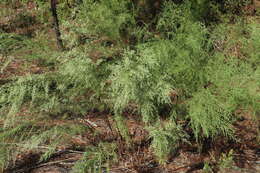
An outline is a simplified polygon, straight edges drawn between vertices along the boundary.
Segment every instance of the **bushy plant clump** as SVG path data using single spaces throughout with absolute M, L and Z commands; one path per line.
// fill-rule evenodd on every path
M 143 21 L 141 26 L 138 20 L 138 8 L 126 0 L 99 1 L 85 0 L 75 7 L 75 11 L 67 18 L 63 16 L 62 20 L 63 30 L 67 34 L 63 38 L 69 50 L 57 53 L 54 59 L 56 67 L 53 71 L 47 73 L 30 75 L 18 78 L 9 83 L 0 86 L 0 119 L 4 122 L 0 137 L 4 142 L 19 143 L 28 148 L 28 143 L 24 143 L 25 140 L 34 141 L 34 148 L 42 144 L 46 144 L 59 135 L 65 140 L 64 129 L 55 126 L 50 129 L 42 128 L 29 138 L 35 126 L 25 126 L 14 128 L 20 121 L 21 117 L 17 116 L 24 107 L 34 113 L 36 122 L 38 116 L 47 120 L 51 118 L 62 118 L 66 113 L 71 118 L 80 116 L 93 109 L 108 110 L 115 115 L 115 121 L 120 124 L 118 129 L 127 142 L 131 142 L 124 124 L 123 113 L 127 110 L 132 109 L 131 105 L 135 105 L 135 111 L 140 115 L 148 130 L 151 140 L 151 147 L 160 163 L 164 163 L 172 152 L 183 142 L 188 142 L 194 136 L 198 143 L 206 138 L 214 139 L 219 136 L 235 139 L 233 123 L 237 118 L 234 112 L 238 109 L 247 109 L 256 114 L 259 110 L 259 70 L 260 46 L 259 24 L 248 24 L 242 22 L 231 26 L 227 23 L 221 24 L 214 23 L 214 30 L 203 22 L 207 11 L 207 5 L 213 5 L 208 1 L 193 1 L 175 2 L 167 1 L 160 7 L 160 12 L 152 22 Z M 75 170 L 85 171 L 100 166 L 110 158 L 115 158 L 115 145 L 100 144 L 97 148 L 88 150 L 81 161 L 75 166 Z M 17 37 L 8 37 L 1 47 L 9 47 L 16 44 L 12 43 Z M 47 151 L 43 158 L 48 158 L 57 144 L 64 140 L 54 141 L 51 150 Z M 192 131 L 190 137 L 179 122 L 180 120 L 185 122 Z M 24 138 L 16 138 L 10 141 L 10 134 L 19 137 L 21 133 L 25 133 Z M 84 132 L 73 128 L 65 130 L 72 131 L 71 135 Z M 0 150 L 8 149 L 7 145 L 1 145 Z M 0 160 L 6 160 L 7 152 Z M 27 127 L 31 129 L 29 134 L 23 131 L 28 131 Z M 107 149 L 112 152 L 103 152 Z M 0 162 L 3 168 L 4 162 Z
M 164 122 L 160 123 L 158 122 L 153 126 L 148 127 L 149 132 L 150 134 L 150 138 L 152 138 L 151 149 L 155 151 L 154 152 L 157 157 L 160 164 L 164 164 L 168 159 L 169 155 L 176 151 L 180 144 L 184 142 L 187 142 L 188 136 L 183 130 L 181 126 L 176 124 L 171 118 L 168 122 Z

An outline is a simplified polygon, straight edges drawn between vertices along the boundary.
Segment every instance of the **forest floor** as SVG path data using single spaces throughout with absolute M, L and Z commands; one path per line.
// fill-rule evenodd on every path
M 253 173 L 260 172 L 260 159 L 259 130 L 260 128 L 256 120 L 251 118 L 250 113 L 240 110 L 236 111 L 242 118 L 234 124 L 236 131 L 236 137 L 240 141 L 228 141 L 220 138 L 213 141 L 204 141 L 203 151 L 199 152 L 196 141 L 181 146 L 176 153 L 172 153 L 172 155 L 168 162 L 163 166 L 158 165 L 149 147 L 150 140 L 147 132 L 139 119 L 138 115 L 129 114 L 125 114 L 127 124 L 133 145 L 129 146 L 122 142 L 121 138 L 114 126 L 114 122 L 112 116 L 106 112 L 89 112 L 84 118 L 73 120 L 67 120 L 53 119 L 50 123 L 59 125 L 66 124 L 84 124 L 89 127 L 98 132 L 97 136 L 89 133 L 72 137 L 70 141 L 59 147 L 57 151 L 47 160 L 43 162 L 39 162 L 42 151 L 35 152 L 29 151 L 17 156 L 16 160 L 12 167 L 5 173 L 65 173 L 70 172 L 74 163 L 82 158 L 84 152 L 80 150 L 89 145 L 97 145 L 100 141 L 105 142 L 117 142 L 119 146 L 117 150 L 119 158 L 117 164 L 111 166 L 110 173 L 175 173 L 203 172 L 203 168 L 207 162 L 211 166 L 218 164 L 217 160 L 221 157 L 221 154 L 233 150 L 231 168 L 222 169 L 221 172 L 232 173 L 239 172 Z M 13 57 L 0 74 L 0 85 L 4 84 L 18 76 L 22 76 L 30 74 L 36 74 L 48 72 L 49 68 L 41 65 L 37 60 L 33 61 L 28 61 L 20 55 Z M 4 58 L 0 57 L 0 63 Z M 107 172 L 104 168 L 103 173 Z M 219 170 L 213 170 L 215 173 Z
M 151 151 L 149 149 L 149 138 L 144 126 L 135 115 L 130 115 L 126 114 L 127 120 L 127 124 L 133 145 L 130 147 L 121 141 L 115 129 L 111 128 L 114 123 L 110 114 L 97 112 L 94 113 L 90 113 L 82 119 L 70 121 L 60 120 L 54 120 L 52 123 L 61 125 L 66 124 L 84 123 L 85 125 L 90 127 L 99 132 L 97 136 L 90 133 L 72 137 L 71 141 L 59 147 L 56 153 L 51 156 L 51 158 L 43 162 L 39 162 L 41 151 L 37 152 L 28 151 L 22 155 L 19 155 L 12 169 L 5 171 L 8 173 L 20 173 L 24 172 L 33 173 L 65 173 L 69 172 L 75 162 L 82 158 L 83 153 L 79 150 L 89 145 L 94 145 L 101 141 L 108 142 L 117 141 L 119 147 L 118 149 L 119 161 L 117 165 L 113 165 L 109 173 L 168 173 L 181 172 L 185 173 L 192 172 L 203 172 L 204 163 L 208 163 L 212 166 L 217 163 L 217 158 L 221 157 L 221 153 L 225 153 L 231 150 L 235 151 L 232 153 L 233 160 L 230 168 L 222 169 L 221 172 L 240 173 L 244 172 L 251 173 L 260 172 L 260 152 L 259 143 L 256 143 L 258 126 L 256 122 L 250 118 L 247 113 L 241 111 L 242 116 L 241 120 L 234 125 L 236 129 L 236 137 L 241 140 L 235 142 L 223 140 L 221 138 L 214 141 L 205 141 L 203 152 L 198 152 L 195 142 L 193 143 L 181 146 L 175 154 L 174 152 L 165 166 L 159 166 L 153 156 Z M 73 147 L 77 145 L 77 149 Z M 103 172 L 106 172 L 105 168 Z

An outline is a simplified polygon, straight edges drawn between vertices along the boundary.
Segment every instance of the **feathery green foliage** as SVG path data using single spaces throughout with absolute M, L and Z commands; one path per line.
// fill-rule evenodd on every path
M 6 56 L 10 54 L 12 52 L 17 50 L 18 49 L 19 49 L 25 45 L 24 40 L 26 39 L 22 36 L 14 34 L 10 34 L 2 32 L 0 32 L 0 41 L 1 39 L 0 45 L 0 49 L 1 55 Z
M 42 153 L 41 157 L 39 161 L 48 160 L 53 154 L 57 152 L 57 147 L 63 144 L 68 143 L 73 135 L 77 135 L 85 133 L 88 131 L 88 128 L 79 124 L 75 125 L 67 125 L 65 124 L 53 126 L 51 122 L 47 122 L 45 118 L 45 124 L 40 124 L 36 122 L 42 120 L 38 119 L 37 120 L 31 121 L 19 122 L 19 125 L 14 126 L 1 129 L 1 133 L 0 137 L 1 141 L 2 141 L 0 145 L 1 150 L 6 151 L 1 153 L 0 157 L 1 163 L 1 169 L 5 168 L 9 166 L 8 162 L 10 163 L 15 162 L 16 156 L 24 151 L 35 151 L 40 150 Z
M 0 121 L 4 123 L 0 127 L 0 152 L 0 167 L 4 170 L 20 149 L 38 149 L 41 145 L 45 147 L 41 160 L 47 160 L 56 150 L 57 146 L 67 141 L 75 134 L 85 133 L 88 129 L 79 125 L 72 126 L 52 124 L 48 120 L 61 119 L 65 116 L 73 119 L 95 109 L 100 111 L 107 110 L 113 114 L 117 129 L 127 143 L 131 145 L 131 139 L 122 114 L 134 104 L 135 110 L 145 123 L 151 139 L 151 148 L 160 164 L 165 163 L 173 151 L 177 149 L 181 142 L 188 142 L 194 134 L 197 143 L 206 138 L 214 139 L 219 136 L 230 138 L 235 138 L 233 124 L 238 118 L 234 112 L 238 109 L 244 109 L 252 111 L 256 116 L 259 111 L 259 80 L 260 39 L 259 24 L 255 23 L 250 24 L 243 20 L 236 19 L 237 24 L 221 23 L 226 16 L 245 6 L 245 0 L 232 4 L 233 0 L 224 2 L 203 0 L 177 2 L 165 1 L 163 5 L 155 8 L 160 8 L 154 18 L 144 19 L 138 6 L 126 0 L 96 1 L 92 0 L 74 1 L 69 1 L 74 8 L 69 8 L 67 2 L 61 1 L 58 8 L 64 42 L 69 50 L 62 52 L 55 51 L 45 30 L 36 32 L 33 38 L 29 38 L 16 34 L 1 32 L 0 37 L 0 48 L 1 54 L 37 61 L 52 69 L 48 72 L 28 75 L 15 78 L 9 82 L 0 85 Z M 74 172 L 101 171 L 104 164 L 110 165 L 109 160 L 116 161 L 116 144 L 101 143 L 94 147 L 86 148 L 84 156 L 74 167 Z M 188 136 L 182 126 L 178 124 L 179 120 L 185 121 L 192 134 Z M 41 4 L 42 14 L 48 5 L 43 1 L 36 1 Z M 29 116 L 20 116 L 25 108 Z M 39 122 L 44 120 L 46 124 L 42 126 Z M 162 120 L 162 116 L 166 118 L 171 120 Z M 227 21 L 232 21 L 230 15 Z
M 230 137 L 232 137 L 233 133 L 232 126 L 232 118 L 231 113 L 222 102 L 216 99 L 216 97 L 206 89 L 205 89 L 200 92 L 197 92 L 190 101 L 189 104 L 190 105 L 189 110 L 189 118 L 191 119 L 190 123 L 196 138 L 204 137 L 211 137 L 213 138 L 218 135 L 222 135 Z
M 170 39 L 156 39 L 148 43 L 140 44 L 138 45 L 136 50 L 127 51 L 124 55 L 122 62 L 114 67 L 111 75 L 112 85 L 112 97 L 115 98 L 115 111 L 122 111 L 131 101 L 137 104 L 145 122 L 150 121 L 158 116 L 158 106 L 172 103 L 169 96 L 172 90 L 179 90 L 183 93 L 182 97 L 187 97 L 205 82 L 205 78 L 203 68 L 207 62 L 207 53 L 205 49 L 207 44 L 205 38 L 206 33 L 205 28 L 198 23 L 194 23 L 190 26 L 190 22 L 180 24 L 184 26 L 179 27 L 175 33 L 172 31 L 174 38 Z M 168 28 L 163 26 L 172 22 L 169 29 L 173 29 L 176 24 L 171 19 L 162 16 L 159 27 Z M 188 17 L 186 21 L 190 21 Z M 188 28 L 192 28 L 187 32 Z M 169 9 L 166 9 L 167 14 Z
M 101 143 L 96 147 L 88 147 L 85 152 L 82 159 L 80 160 L 74 165 L 72 173 L 73 172 L 77 173 L 94 172 L 92 173 L 98 172 L 102 172 L 103 169 L 107 170 L 111 164 L 117 160 L 116 147 L 117 146 L 113 143 Z M 104 164 L 107 167 L 103 167 Z
M 85 24 L 81 27 L 86 27 L 88 32 L 88 34 L 108 37 L 113 40 L 117 41 L 121 39 L 121 33 L 126 29 L 131 29 L 126 27 L 127 26 L 129 27 L 134 24 L 134 17 L 129 10 L 129 2 L 124 0 L 119 0 L 103 1 L 97 2 L 93 0 L 84 0 L 80 7 L 80 17 L 79 22 L 81 22 Z
M 225 169 L 231 168 L 235 166 L 232 165 L 234 165 L 234 161 L 233 150 L 230 150 L 227 154 L 223 153 L 222 154 L 220 159 L 219 160 L 219 164 L 218 162 L 220 169 L 221 172 L 222 170 L 225 171 Z
M 168 159 L 169 154 L 170 154 L 176 150 L 181 142 L 186 142 L 188 137 L 188 135 L 182 130 L 181 126 L 177 125 L 173 120 L 169 120 L 168 122 L 163 123 L 157 122 L 155 126 L 148 127 L 148 129 L 150 133 L 150 137 L 152 138 L 152 142 L 151 147 L 154 151 L 158 159 L 160 164 L 164 164 Z

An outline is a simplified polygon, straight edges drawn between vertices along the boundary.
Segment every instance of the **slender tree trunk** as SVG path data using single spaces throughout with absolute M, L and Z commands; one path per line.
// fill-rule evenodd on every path
M 57 14 L 57 10 L 56 6 L 57 4 L 57 0 L 53 0 L 49 1 L 51 2 L 51 8 L 53 19 L 54 28 L 56 35 L 57 44 L 59 48 L 59 49 L 63 50 L 65 49 L 61 38 L 61 34 L 59 26 L 59 22 Z

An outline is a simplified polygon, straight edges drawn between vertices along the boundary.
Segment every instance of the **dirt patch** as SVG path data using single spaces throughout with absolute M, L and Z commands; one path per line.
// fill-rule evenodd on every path
M 29 74 L 40 74 L 45 72 L 45 69 L 41 67 L 39 67 L 37 62 L 30 62 L 30 63 L 24 60 L 10 57 L 7 58 L 11 60 L 5 60 L 7 66 L 1 68 L 3 69 L 0 72 L 0 84 L 3 84 L 12 78 L 20 76 L 25 76 Z

